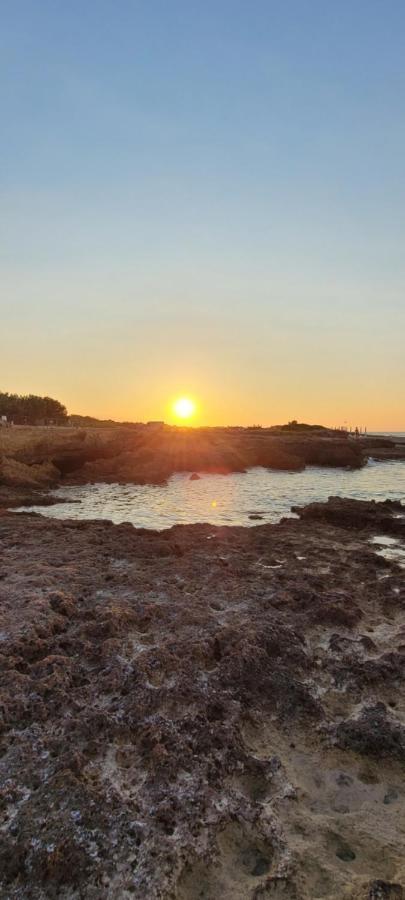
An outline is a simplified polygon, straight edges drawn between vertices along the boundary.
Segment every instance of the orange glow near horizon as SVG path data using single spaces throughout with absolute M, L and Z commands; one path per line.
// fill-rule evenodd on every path
M 184 421 L 191 419 L 195 415 L 196 409 L 196 404 L 194 400 L 187 396 L 183 396 L 176 399 L 172 405 L 172 409 L 173 413 L 176 418 Z

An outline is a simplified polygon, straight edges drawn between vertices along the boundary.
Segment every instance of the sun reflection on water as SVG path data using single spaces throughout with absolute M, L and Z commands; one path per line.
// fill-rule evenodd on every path
M 317 500 L 325 501 L 331 494 L 361 499 L 399 499 L 405 503 L 405 461 L 392 461 L 379 464 L 372 464 L 355 471 L 310 467 L 302 472 L 269 471 L 261 468 L 250 469 L 246 474 L 236 473 L 229 475 L 201 475 L 200 480 L 190 481 L 189 474 L 174 474 L 165 485 L 98 484 L 58 488 L 53 494 L 81 502 L 77 503 L 59 503 L 55 506 L 30 508 L 46 516 L 79 519 L 108 519 L 116 523 L 129 522 L 138 527 L 161 529 L 177 524 L 205 522 L 221 525 L 238 525 L 255 526 L 258 514 L 262 519 L 261 524 L 278 521 L 284 516 L 291 516 L 291 505 L 303 505 Z M 254 510 L 255 518 L 249 519 Z

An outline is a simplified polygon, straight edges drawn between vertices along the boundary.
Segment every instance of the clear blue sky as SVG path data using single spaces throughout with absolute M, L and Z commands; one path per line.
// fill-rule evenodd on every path
M 293 418 L 405 429 L 405 3 L 401 0 L 248 0 L 72 2 L 1 2 L 0 79 L 2 138 L 0 146 L 1 318 L 0 389 L 54 394 L 73 411 L 136 418 L 163 417 L 169 397 L 191 392 L 199 400 L 201 422 L 272 422 Z

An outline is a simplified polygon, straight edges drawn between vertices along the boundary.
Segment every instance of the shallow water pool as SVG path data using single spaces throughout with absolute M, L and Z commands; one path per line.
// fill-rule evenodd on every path
M 108 519 L 116 523 L 129 522 L 138 527 L 162 529 L 178 524 L 208 522 L 219 525 L 256 525 L 262 522 L 277 522 L 284 516 L 292 516 L 291 507 L 317 501 L 325 501 L 331 495 L 370 500 L 396 499 L 403 501 L 405 514 L 405 461 L 370 462 L 363 469 L 351 470 L 310 467 L 301 472 L 290 472 L 253 468 L 245 474 L 235 473 L 226 476 L 216 475 L 201 475 L 201 479 L 191 481 L 189 473 L 173 475 L 165 486 L 118 484 L 97 484 L 61 487 L 54 491 L 55 496 L 79 502 L 71 503 L 61 502 L 51 507 L 34 507 L 30 509 L 49 517 L 80 519 Z M 248 518 L 253 515 L 263 518 Z

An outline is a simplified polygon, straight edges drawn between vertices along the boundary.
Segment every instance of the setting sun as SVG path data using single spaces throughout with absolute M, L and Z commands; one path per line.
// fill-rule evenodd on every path
M 174 401 L 173 406 L 173 411 L 176 417 L 183 419 L 188 419 L 192 417 L 195 413 L 196 409 L 196 404 L 191 398 L 187 397 L 180 397 Z

